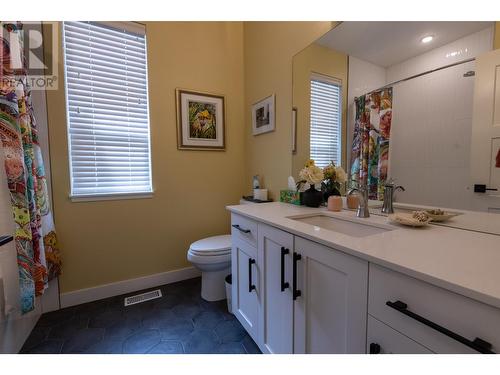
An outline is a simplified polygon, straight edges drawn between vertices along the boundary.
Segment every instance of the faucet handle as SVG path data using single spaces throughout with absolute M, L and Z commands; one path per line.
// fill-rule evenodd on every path
M 385 182 L 384 186 L 390 186 L 395 187 L 395 181 L 396 181 L 395 179 L 391 177 L 392 178 L 390 178 Z
M 405 188 L 403 186 L 399 185 L 397 186 L 395 186 L 394 191 L 400 190 L 404 192 L 405 190 Z

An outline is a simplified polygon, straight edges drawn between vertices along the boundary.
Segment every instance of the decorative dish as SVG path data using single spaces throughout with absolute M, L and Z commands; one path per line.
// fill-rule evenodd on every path
M 443 222 L 448 220 L 460 214 L 456 213 L 448 212 L 438 209 L 433 209 L 431 210 L 426 210 L 425 212 L 431 220 L 431 221 L 436 222 Z
M 431 218 L 425 215 L 415 215 L 415 211 L 414 213 L 400 213 L 390 214 L 388 217 L 389 221 L 395 223 L 415 227 L 420 227 L 428 225 L 431 220 Z

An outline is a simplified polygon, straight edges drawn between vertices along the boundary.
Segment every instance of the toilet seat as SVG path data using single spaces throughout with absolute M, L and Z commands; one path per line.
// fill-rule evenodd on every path
M 189 251 L 192 255 L 195 255 L 200 257 L 209 256 L 216 256 L 227 255 L 231 253 L 231 235 L 222 235 L 220 236 L 215 236 L 202 239 L 191 244 Z

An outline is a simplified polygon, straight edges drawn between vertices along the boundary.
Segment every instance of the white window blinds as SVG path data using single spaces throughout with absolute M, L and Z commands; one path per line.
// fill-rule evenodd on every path
M 125 194 L 152 193 L 147 78 L 147 54 L 144 28 L 139 24 L 116 23 L 112 26 L 99 23 L 79 22 L 64 22 L 63 32 L 64 36 L 65 71 L 66 95 L 71 176 L 71 195 L 77 197 Z
M 320 167 L 324 167 L 332 161 L 337 165 L 341 165 L 341 88 L 340 83 L 330 79 L 324 79 L 312 77 L 310 83 L 310 158 L 315 161 L 316 165 Z

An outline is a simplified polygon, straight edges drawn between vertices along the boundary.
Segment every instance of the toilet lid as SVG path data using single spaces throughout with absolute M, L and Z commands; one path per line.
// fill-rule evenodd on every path
M 191 244 L 190 251 L 195 254 L 207 256 L 212 255 L 221 255 L 230 253 L 231 249 L 231 235 L 223 235 L 219 236 L 215 236 L 202 239 Z

